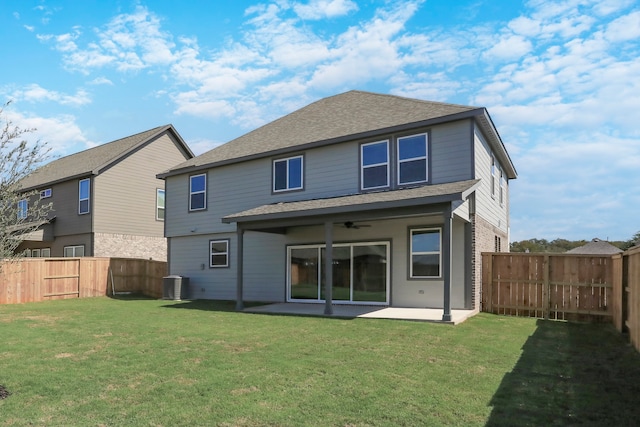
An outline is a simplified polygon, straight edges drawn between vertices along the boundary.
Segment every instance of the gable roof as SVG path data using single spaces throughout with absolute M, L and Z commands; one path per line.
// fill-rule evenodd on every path
M 621 249 L 613 245 L 606 241 L 601 240 L 595 237 L 592 241 L 582 246 L 571 249 L 565 253 L 574 254 L 599 255 L 606 255 L 615 254 L 623 252 Z
M 171 124 L 170 124 L 161 126 L 136 134 L 107 143 L 70 155 L 54 160 L 31 173 L 20 182 L 21 189 L 25 191 L 84 176 L 97 175 L 105 169 L 163 133 L 171 131 L 184 153 L 191 159 L 195 156 Z
M 202 170 L 217 166 L 268 156 L 283 154 L 289 152 L 397 131 L 405 130 L 458 119 L 473 118 L 477 120 L 499 157 L 506 165 L 507 174 L 511 178 L 516 178 L 516 172 L 495 128 L 485 109 L 475 107 L 421 100 L 354 90 L 317 101 L 198 156 L 180 164 L 158 176 L 163 177 Z

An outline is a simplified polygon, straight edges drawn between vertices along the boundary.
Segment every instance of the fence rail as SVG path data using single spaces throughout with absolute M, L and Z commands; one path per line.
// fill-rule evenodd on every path
M 167 273 L 167 262 L 138 259 L 116 258 L 84 258 L 34 258 L 0 263 L 0 304 L 10 304 L 72 298 L 79 298 L 111 295 L 113 291 L 141 293 L 153 297 L 163 297 L 163 278 Z
M 482 311 L 501 314 L 561 320 L 596 321 L 611 321 L 613 314 L 612 298 L 613 286 L 613 264 L 611 256 L 593 256 L 562 254 L 487 253 L 483 253 L 482 277 Z

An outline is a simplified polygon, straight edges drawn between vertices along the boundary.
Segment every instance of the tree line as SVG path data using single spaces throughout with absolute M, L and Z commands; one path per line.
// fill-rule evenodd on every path
M 510 244 L 510 250 L 513 252 L 547 252 L 562 253 L 577 247 L 583 246 L 589 242 L 588 240 L 570 240 L 558 238 L 550 241 L 543 239 L 532 238 L 527 240 L 515 241 Z M 621 249 L 622 250 L 626 250 L 632 247 L 640 244 L 640 230 L 635 235 L 628 240 L 618 241 L 609 241 L 608 243 Z

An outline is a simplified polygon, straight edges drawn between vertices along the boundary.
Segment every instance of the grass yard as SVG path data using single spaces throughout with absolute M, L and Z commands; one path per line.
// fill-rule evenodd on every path
M 348 320 L 235 313 L 231 302 L 180 302 L 130 298 L 124 299 L 93 298 L 0 306 L 0 383 L 10 394 L 0 401 L 0 426 L 406 426 L 614 426 L 635 425 L 640 416 L 640 355 L 609 325 L 573 324 L 481 314 L 457 326 L 373 319 Z

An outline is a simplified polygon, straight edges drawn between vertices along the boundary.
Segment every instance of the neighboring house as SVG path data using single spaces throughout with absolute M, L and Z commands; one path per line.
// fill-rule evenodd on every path
M 49 220 L 42 224 L 38 230 L 26 236 L 17 251 L 23 251 L 29 256 L 47 257 L 78 256 L 149 258 L 166 261 L 167 254 L 164 233 L 164 216 L 165 204 L 164 181 L 155 177 L 158 173 L 176 164 L 192 158 L 193 154 L 172 125 L 165 125 L 55 160 L 38 169 L 20 182 L 23 191 L 38 190 L 44 202 L 51 201 L 53 208 Z
M 617 254 L 623 252 L 623 250 L 613 245 L 606 241 L 602 240 L 598 238 L 594 238 L 594 239 L 585 245 L 568 250 L 566 253 L 571 254 L 598 255 L 612 255 Z
M 486 109 L 356 91 L 352 91 L 322 99 L 158 175 L 166 180 L 167 196 L 166 234 L 169 246 L 169 272 L 189 278 L 192 298 L 235 299 L 241 309 L 243 301 L 324 303 L 329 314 L 333 303 L 444 308 L 444 320 L 449 320 L 452 308 L 479 310 L 481 278 L 481 251 L 509 251 L 509 180 L 517 177 L 515 169 Z

